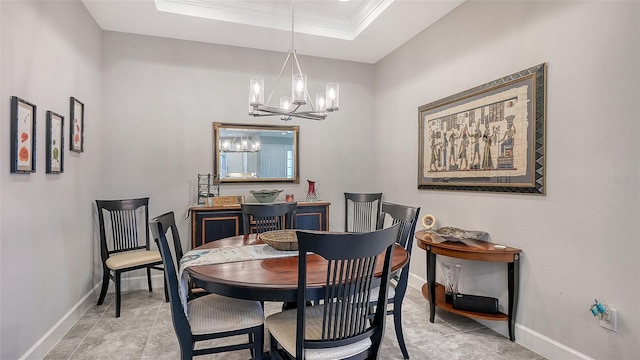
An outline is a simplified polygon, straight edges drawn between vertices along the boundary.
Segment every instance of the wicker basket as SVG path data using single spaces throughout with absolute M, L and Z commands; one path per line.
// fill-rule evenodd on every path
M 298 250 L 298 246 L 296 234 L 295 230 L 276 230 L 274 231 L 264 232 L 259 235 L 260 239 L 270 246 L 278 250 L 291 251 Z

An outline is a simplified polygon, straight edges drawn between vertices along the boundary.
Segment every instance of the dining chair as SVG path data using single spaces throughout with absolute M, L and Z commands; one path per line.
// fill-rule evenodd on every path
M 370 321 L 367 316 L 372 285 L 376 280 L 376 262 L 383 261 L 378 303 L 386 305 L 393 247 L 397 239 L 399 226 L 367 233 L 314 233 L 303 231 L 297 231 L 299 253 L 298 264 L 298 277 L 297 308 L 283 311 L 267 317 L 266 324 L 271 336 L 271 359 L 376 359 L 379 355 L 379 350 L 384 334 L 386 313 L 384 306 L 378 307 L 374 318 Z M 312 252 L 326 260 L 326 279 L 324 297 L 319 305 L 305 306 L 307 302 L 307 252 Z M 379 256 L 385 254 L 384 262 Z
M 162 226 L 165 231 L 165 236 L 170 229 L 172 242 L 174 249 L 175 257 L 175 261 L 176 269 L 180 267 L 179 261 L 183 256 L 184 254 L 180 237 L 175 220 L 175 216 L 173 211 L 163 214 L 158 216 L 151 220 L 151 222 L 159 222 Z M 195 288 L 189 283 L 189 291 L 188 295 L 189 299 L 200 296 L 208 294 L 208 292 L 201 288 Z
M 168 289 L 173 327 L 178 338 L 182 360 L 192 359 L 194 356 L 249 349 L 253 359 L 261 359 L 263 354 L 264 328 L 264 313 L 260 302 L 254 301 L 230 298 L 214 294 L 199 297 L 187 302 L 186 309 L 180 297 L 176 266 L 170 250 L 166 236 L 167 230 L 175 228 L 175 221 L 171 221 L 174 217 L 172 212 L 160 216 L 151 221 L 151 231 L 160 251 L 165 271 L 165 280 L 168 285 Z M 229 337 L 238 335 L 248 335 L 248 342 L 245 343 L 195 349 L 196 342 Z
M 345 192 L 345 232 L 369 232 L 377 229 L 378 221 L 380 216 L 382 197 L 383 193 L 349 193 Z
M 97 305 L 102 305 L 106 296 L 110 280 L 114 281 L 116 287 L 115 292 L 116 300 L 115 307 L 116 317 L 120 317 L 121 303 L 121 275 L 125 272 L 146 268 L 149 292 L 152 292 L 151 269 L 163 271 L 160 253 L 156 250 L 150 250 L 148 209 L 149 197 L 133 199 L 113 200 L 96 200 L 98 214 L 100 243 L 103 272 L 102 286 Z M 168 302 L 168 298 L 165 285 L 165 298 Z
M 241 204 L 242 215 L 243 219 L 243 230 L 245 235 L 252 233 L 262 233 L 268 231 L 287 229 L 295 229 L 296 219 L 297 201 L 290 203 L 260 204 L 249 204 L 245 203 Z
M 382 228 L 399 224 L 399 230 L 397 242 L 411 255 L 415 229 L 418 219 L 420 208 L 401 205 L 385 202 L 383 202 L 379 224 L 379 228 Z M 391 276 L 391 283 L 388 290 L 388 300 L 387 315 L 393 315 L 394 319 L 394 325 L 397 339 L 404 358 L 409 359 L 408 351 L 404 339 L 402 328 L 402 304 L 407 288 L 410 262 L 407 265 Z M 371 304 L 374 309 L 377 302 L 377 292 L 375 289 L 371 298 Z

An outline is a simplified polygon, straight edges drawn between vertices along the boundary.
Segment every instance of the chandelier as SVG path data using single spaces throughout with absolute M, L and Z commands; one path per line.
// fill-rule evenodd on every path
M 256 140 L 252 140 L 247 137 L 240 136 L 239 138 L 237 137 L 229 138 L 220 140 L 220 150 L 223 152 L 228 152 L 232 153 L 237 152 L 256 152 L 260 151 L 260 142 Z
M 304 75 L 299 64 L 294 45 L 294 4 L 295 0 L 292 1 L 291 32 L 291 47 L 280 72 L 276 83 L 270 93 L 266 103 L 264 101 L 265 90 L 264 83 L 264 78 L 258 77 L 251 77 L 249 88 L 249 104 L 251 108 L 249 115 L 256 117 L 273 116 L 280 116 L 280 119 L 287 121 L 294 117 L 315 120 L 324 120 L 329 112 L 337 111 L 339 108 L 339 84 L 335 83 L 330 83 L 326 84 L 325 93 L 317 93 L 314 105 L 307 89 L 307 76 Z M 291 96 L 280 97 L 279 107 L 270 106 L 271 99 L 279 82 L 288 64 L 290 64 L 291 70 Z M 308 103 L 312 110 L 304 110 L 300 108 Z

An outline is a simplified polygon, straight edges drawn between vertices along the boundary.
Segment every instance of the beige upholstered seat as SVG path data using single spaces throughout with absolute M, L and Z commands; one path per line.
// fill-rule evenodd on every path
M 391 300 L 395 297 L 395 286 L 392 281 L 389 285 L 387 298 Z M 372 288 L 370 297 L 371 301 L 377 301 L 379 293 L 380 288 L 379 287 Z
M 191 330 L 194 335 L 238 330 L 262 325 L 264 321 L 264 314 L 259 302 L 225 297 L 214 294 L 210 294 L 202 297 L 196 298 L 189 302 L 187 306 L 188 310 L 189 322 Z
M 297 309 L 290 309 L 267 317 L 266 324 L 271 334 L 277 341 L 289 354 L 296 354 L 296 323 Z M 372 343 L 370 337 L 349 345 L 338 347 L 322 349 L 305 349 L 305 359 L 310 360 L 334 360 L 347 358 L 363 352 L 369 348 Z M 305 339 L 310 340 L 321 340 L 322 322 L 323 318 L 322 314 L 323 310 L 322 306 L 306 307 Z
M 108 268 L 112 270 L 118 270 L 161 261 L 161 257 L 159 251 L 155 250 L 151 250 L 149 251 L 138 251 L 118 254 L 112 255 L 107 259 L 105 263 Z

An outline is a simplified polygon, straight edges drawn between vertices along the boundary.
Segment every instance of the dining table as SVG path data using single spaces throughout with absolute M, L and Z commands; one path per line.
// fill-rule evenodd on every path
M 296 302 L 298 289 L 298 259 L 297 252 L 288 252 L 288 256 L 280 257 L 214 263 L 197 265 L 185 267 L 184 271 L 191 279 L 194 286 L 204 289 L 208 292 L 230 297 L 250 300 L 292 303 Z M 309 253 L 307 257 L 307 284 L 306 291 L 308 300 L 323 299 L 326 280 L 327 261 L 319 255 Z M 256 233 L 225 238 L 206 243 L 186 253 L 185 257 L 194 252 L 212 249 L 224 249 L 265 244 Z M 408 264 L 410 258 L 409 254 L 400 244 L 396 244 L 392 254 L 391 271 L 396 272 Z M 376 276 L 381 277 L 385 254 L 383 252 L 376 265 Z

